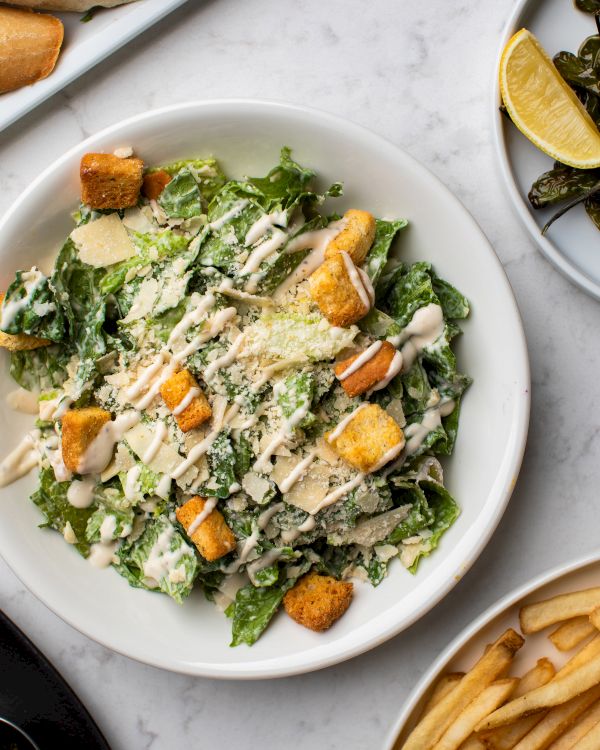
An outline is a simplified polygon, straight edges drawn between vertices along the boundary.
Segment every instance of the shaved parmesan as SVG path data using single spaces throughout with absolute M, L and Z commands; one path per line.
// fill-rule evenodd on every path
M 77 248 L 81 261 L 95 267 L 105 267 L 135 256 L 137 251 L 129 236 L 125 227 L 117 214 L 113 213 L 78 227 L 72 231 L 70 236 Z
M 184 457 L 179 454 L 174 448 L 166 443 L 161 443 L 160 447 L 155 456 L 147 465 L 153 471 L 160 474 L 172 475 L 175 470 L 184 461 Z M 150 423 L 139 423 L 125 434 L 125 439 L 133 451 L 141 460 L 147 451 L 155 435 L 154 425 Z M 192 465 L 176 482 L 181 488 L 186 488 L 198 477 L 198 468 Z
M 298 480 L 284 496 L 285 502 L 310 513 L 316 509 L 321 501 L 328 493 L 332 469 L 326 465 L 314 463 L 302 478 Z M 288 476 L 301 459 L 297 455 L 289 457 L 277 457 L 272 477 L 278 485 Z
M 332 535 L 329 542 L 336 545 L 358 544 L 366 547 L 370 547 L 386 538 L 401 522 L 405 520 L 412 506 L 409 504 L 397 508 L 359 523 L 354 528 Z

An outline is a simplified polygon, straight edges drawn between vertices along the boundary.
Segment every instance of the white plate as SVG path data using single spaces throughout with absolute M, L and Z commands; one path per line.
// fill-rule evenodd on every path
M 537 149 L 499 110 L 500 98 L 497 68 L 496 71 L 492 104 L 493 136 L 502 174 L 511 200 L 518 214 L 534 241 L 549 261 L 572 281 L 594 297 L 600 298 L 600 233 L 588 217 L 582 205 L 575 207 L 553 224 L 546 235 L 542 236 L 541 229 L 560 206 L 537 210 L 532 208 L 527 197 L 531 185 L 540 174 L 552 168 L 553 160 Z M 562 49 L 576 53 L 582 41 L 588 36 L 598 32 L 592 16 L 578 11 L 570 0 L 520 0 L 504 30 L 497 61 L 507 41 L 520 28 L 525 27 L 535 34 L 551 57 Z
M 477 558 L 501 517 L 516 480 L 525 443 L 529 410 L 529 374 L 525 343 L 517 307 L 501 265 L 481 231 L 464 208 L 434 176 L 400 149 L 358 126 L 314 110 L 266 102 L 228 101 L 186 104 L 146 114 L 109 128 L 74 148 L 41 175 L 19 199 L 0 224 L 0 288 L 4 288 L 17 268 L 30 266 L 49 250 L 56 251 L 71 228 L 70 213 L 79 200 L 78 167 L 82 153 L 129 144 L 150 164 L 189 156 L 215 154 L 230 175 L 263 174 L 277 161 L 281 144 L 289 145 L 298 160 L 319 170 L 322 185 L 341 178 L 347 190 L 337 209 L 359 206 L 385 217 L 403 216 L 412 221 L 398 247 L 406 260 L 430 259 L 441 275 L 459 287 L 473 302 L 474 312 L 457 347 L 460 366 L 476 380 L 466 396 L 455 456 L 447 464 L 447 484 L 462 506 L 462 516 L 445 536 L 439 550 L 423 563 L 416 578 L 394 563 L 388 578 L 376 589 L 360 584 L 348 613 L 328 633 L 316 634 L 300 627 L 282 613 L 254 647 L 228 648 L 230 623 L 197 593 L 181 607 L 165 597 L 131 588 L 113 571 L 97 571 L 68 547 L 58 533 L 36 530 L 40 512 L 25 497 L 34 484 L 33 477 L 0 491 L 0 553 L 27 586 L 61 617 L 91 637 L 120 652 L 155 665 L 192 674 L 234 678 L 272 677 L 310 671 L 354 656 L 381 643 L 416 621 L 447 593 Z M 8 411 L 1 394 L 10 388 L 7 356 L 0 375 L 0 419 L 12 428 L 0 433 L 0 456 L 10 450 L 29 421 Z
M 64 43 L 54 71 L 46 78 L 33 85 L 0 95 L 0 131 L 71 82 L 80 75 L 138 35 L 186 1 L 182 0 L 138 0 L 134 3 L 110 9 L 102 9 L 87 23 L 81 23 L 82 13 L 52 13 L 61 19 L 65 27 Z
M 519 609 L 524 604 L 548 598 L 566 592 L 597 586 L 600 573 L 600 554 L 595 553 L 570 563 L 561 565 L 518 587 L 482 614 L 458 635 L 439 657 L 423 677 L 409 697 L 385 743 L 384 750 L 393 750 L 396 739 L 405 740 L 416 722 L 433 686 L 442 675 L 448 672 L 469 670 L 481 656 L 486 645 L 494 641 L 509 627 L 519 630 Z M 514 660 L 514 674 L 521 674 L 531 668 L 540 657 L 546 656 L 559 668 L 570 656 L 556 650 L 546 638 L 551 629 L 527 636 L 525 645 Z

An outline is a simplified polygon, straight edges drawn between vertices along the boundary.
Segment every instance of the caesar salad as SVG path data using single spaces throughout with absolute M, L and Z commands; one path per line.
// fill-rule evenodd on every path
M 19 387 L 7 397 L 14 408 L 37 415 L 35 426 L 0 466 L 0 487 L 37 468 L 40 480 L 31 498 L 51 527 L 94 566 L 114 568 L 131 586 L 165 594 L 181 604 L 196 585 L 232 621 L 232 646 L 254 643 L 280 608 L 300 624 L 319 632 L 328 628 L 351 606 L 354 578 L 380 585 L 394 559 L 413 574 L 459 515 L 459 506 L 445 486 L 440 457 L 452 454 L 457 435 L 461 399 L 471 380 L 458 371 L 452 343 L 469 311 L 469 301 L 424 261 L 410 264 L 391 256 L 392 243 L 408 223 L 403 219 L 381 219 L 360 208 L 340 214 L 325 211 L 343 192 L 339 182 L 316 192 L 313 171 L 298 165 L 284 147 L 278 164 L 264 177 L 229 178 L 214 158 L 184 160 L 149 168 L 126 147 L 112 153 L 85 154 L 80 164 L 81 204 L 73 216 L 74 225 L 48 275 L 36 267 L 17 273 L 0 301 L 0 345 L 10 353 L 10 372 Z

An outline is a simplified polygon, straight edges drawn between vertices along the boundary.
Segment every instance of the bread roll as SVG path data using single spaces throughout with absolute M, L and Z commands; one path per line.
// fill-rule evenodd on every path
M 40 10 L 65 11 L 74 11 L 81 12 L 89 10 L 90 8 L 99 6 L 108 8 L 113 7 L 131 2 L 133 0 L 6 0 L 12 5 Z
M 0 7 L 0 93 L 10 91 L 33 83 L 48 76 L 53 70 L 62 44 L 64 32 L 63 25 L 60 20 L 52 16 L 14 8 Z

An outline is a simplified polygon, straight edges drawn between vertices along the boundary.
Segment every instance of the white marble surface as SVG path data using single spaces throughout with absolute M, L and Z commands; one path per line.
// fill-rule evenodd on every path
M 489 97 L 498 37 L 514 1 L 432 0 L 297 0 L 285 3 L 274 0 L 189 0 L 186 6 L 0 135 L 0 211 L 6 208 L 38 171 L 83 137 L 126 116 L 185 99 L 239 96 L 268 98 L 312 105 L 350 118 L 382 134 L 428 165 L 465 203 L 492 242 L 510 277 L 524 318 L 533 375 L 533 406 L 529 443 L 522 472 L 506 516 L 481 559 L 448 598 L 412 629 L 365 656 L 318 673 L 276 682 L 238 683 L 193 679 L 150 668 L 113 653 L 81 636 L 35 600 L 6 566 L 0 563 L 0 605 L 53 661 L 90 709 L 115 750 L 169 749 L 190 742 L 196 747 L 224 746 L 357 749 L 378 748 L 412 686 L 442 648 L 480 611 L 530 576 L 597 547 L 598 468 L 600 448 L 598 372 L 600 368 L 600 306 L 561 277 L 543 260 L 514 217 L 499 179 L 491 143 Z

